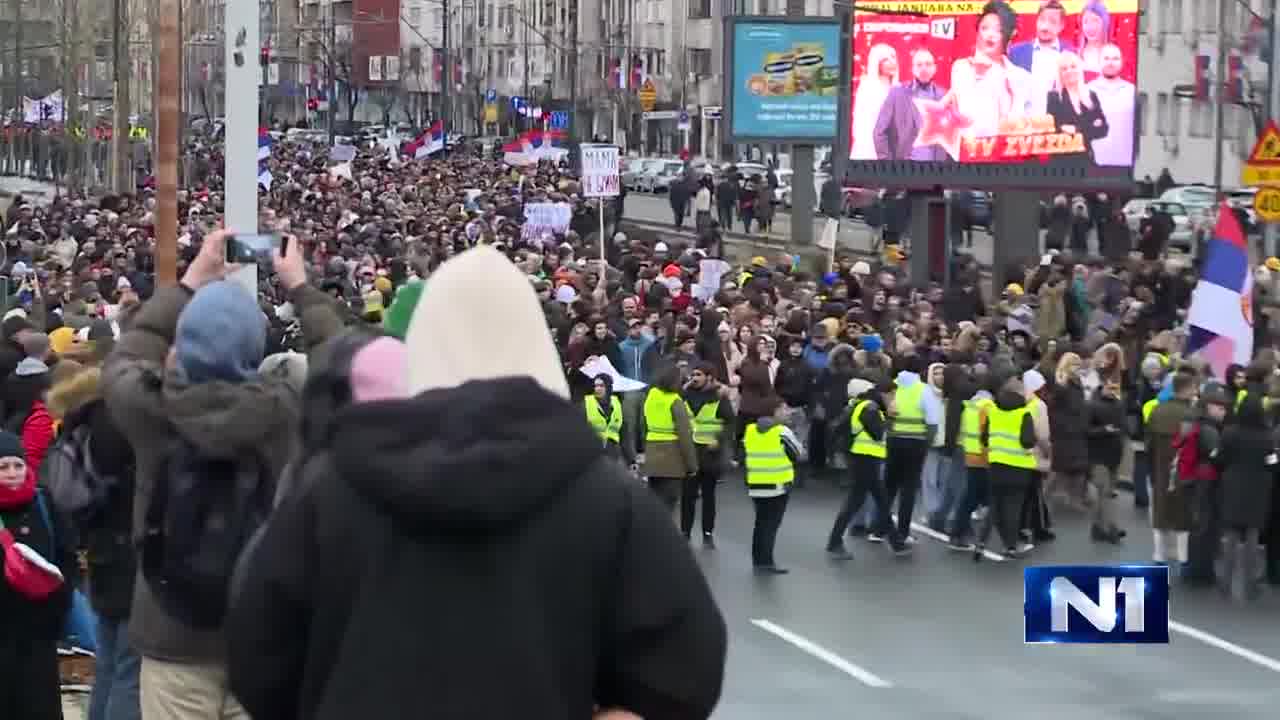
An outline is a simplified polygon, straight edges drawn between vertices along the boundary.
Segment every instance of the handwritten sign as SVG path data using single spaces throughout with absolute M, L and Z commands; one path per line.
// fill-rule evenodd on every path
M 525 222 L 522 231 L 522 238 L 536 238 L 546 233 L 557 234 L 563 234 L 568 231 L 572 215 L 570 203 L 560 202 L 558 203 L 526 203 L 524 207 Z
M 615 197 L 619 195 L 620 186 L 619 165 L 619 151 L 617 146 L 597 144 L 582 144 L 581 148 L 582 156 L 582 197 Z

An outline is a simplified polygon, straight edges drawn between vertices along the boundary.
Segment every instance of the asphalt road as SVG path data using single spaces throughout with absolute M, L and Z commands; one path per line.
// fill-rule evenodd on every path
M 673 227 L 673 217 L 667 195 L 632 192 L 627 195 L 625 206 L 625 219 L 642 223 Z M 869 253 L 872 248 L 873 230 L 860 221 L 843 217 L 840 224 L 839 247 Z M 990 265 L 992 258 L 992 237 L 984 231 L 974 231 L 973 236 L 973 246 L 964 250 L 974 255 L 982 265 Z M 789 212 L 779 212 L 775 216 L 771 234 L 763 237 L 782 243 L 790 240 L 792 216 Z M 814 239 L 819 238 L 826 220 L 815 220 Z M 686 229 L 693 230 L 693 221 L 690 217 L 685 224 Z M 737 223 L 734 230 L 741 232 L 741 224 Z
M 1145 515 L 1133 510 L 1129 495 L 1121 495 L 1121 518 L 1130 533 L 1122 547 L 1090 543 L 1084 516 L 1058 515 L 1058 540 L 1036 549 L 1026 561 L 974 563 L 969 554 L 956 554 L 922 532 L 912 557 L 894 558 L 884 546 L 851 539 L 852 562 L 829 561 L 822 549 L 843 492 L 824 481 L 793 493 L 778 539 L 776 559 L 792 573 L 777 577 L 756 577 L 749 566 L 752 507 L 737 477 L 719 487 L 718 549 L 706 551 L 695 537 L 693 545 L 726 616 L 731 634 L 726 689 L 716 717 L 725 720 L 826 720 L 841 716 L 912 720 L 1190 720 L 1194 718 L 1275 719 L 1280 700 L 1280 597 L 1272 593 L 1254 607 L 1237 607 L 1213 590 L 1173 589 L 1170 645 L 1023 645 L 1022 570 L 1025 564 L 1074 564 L 1142 562 L 1150 559 L 1151 539 Z

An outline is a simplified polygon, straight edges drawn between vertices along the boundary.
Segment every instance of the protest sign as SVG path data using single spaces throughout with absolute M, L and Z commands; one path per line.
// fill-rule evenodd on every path
M 525 222 L 522 231 L 522 238 L 536 238 L 545 233 L 550 234 L 562 234 L 568 231 L 572 215 L 572 210 L 570 204 L 565 202 L 555 203 L 526 203 L 524 207 Z

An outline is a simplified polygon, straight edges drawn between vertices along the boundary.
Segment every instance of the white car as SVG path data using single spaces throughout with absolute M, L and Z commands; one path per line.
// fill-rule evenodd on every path
M 1122 210 L 1129 228 L 1136 235 L 1140 228 L 1141 222 L 1148 209 L 1152 211 L 1163 211 L 1169 214 L 1174 222 L 1174 229 L 1170 236 L 1170 244 L 1190 250 L 1194 227 L 1188 211 L 1181 203 L 1147 199 L 1133 199 L 1128 201 Z
M 1185 210 L 1189 223 L 1189 230 L 1193 232 L 1202 225 L 1211 226 L 1215 221 L 1213 209 L 1216 204 L 1216 194 L 1213 188 L 1200 185 L 1188 185 L 1167 189 L 1159 198 L 1160 202 L 1180 204 Z
M 782 204 L 786 207 L 790 208 L 790 200 L 792 179 L 794 174 L 792 170 L 788 169 L 782 169 L 775 172 L 777 178 L 778 184 L 774 191 L 774 204 Z
M 823 186 L 831 176 L 825 172 L 814 172 L 814 194 L 815 210 L 819 209 L 821 205 L 821 194 Z M 789 209 L 792 207 L 792 199 L 793 187 L 790 181 L 790 170 L 778 171 L 779 173 L 786 172 L 789 174 L 787 184 L 785 188 L 779 187 L 781 194 L 781 201 L 784 206 Z
M 650 191 L 655 193 L 668 191 L 672 183 L 685 173 L 685 162 L 678 160 L 665 162 L 657 173 L 649 176 L 649 187 Z

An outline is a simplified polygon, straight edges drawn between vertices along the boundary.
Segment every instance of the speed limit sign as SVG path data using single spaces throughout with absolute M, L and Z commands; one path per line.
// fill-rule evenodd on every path
M 1254 210 L 1260 220 L 1270 223 L 1280 222 L 1280 189 L 1265 187 L 1259 189 L 1255 195 L 1254 202 Z

